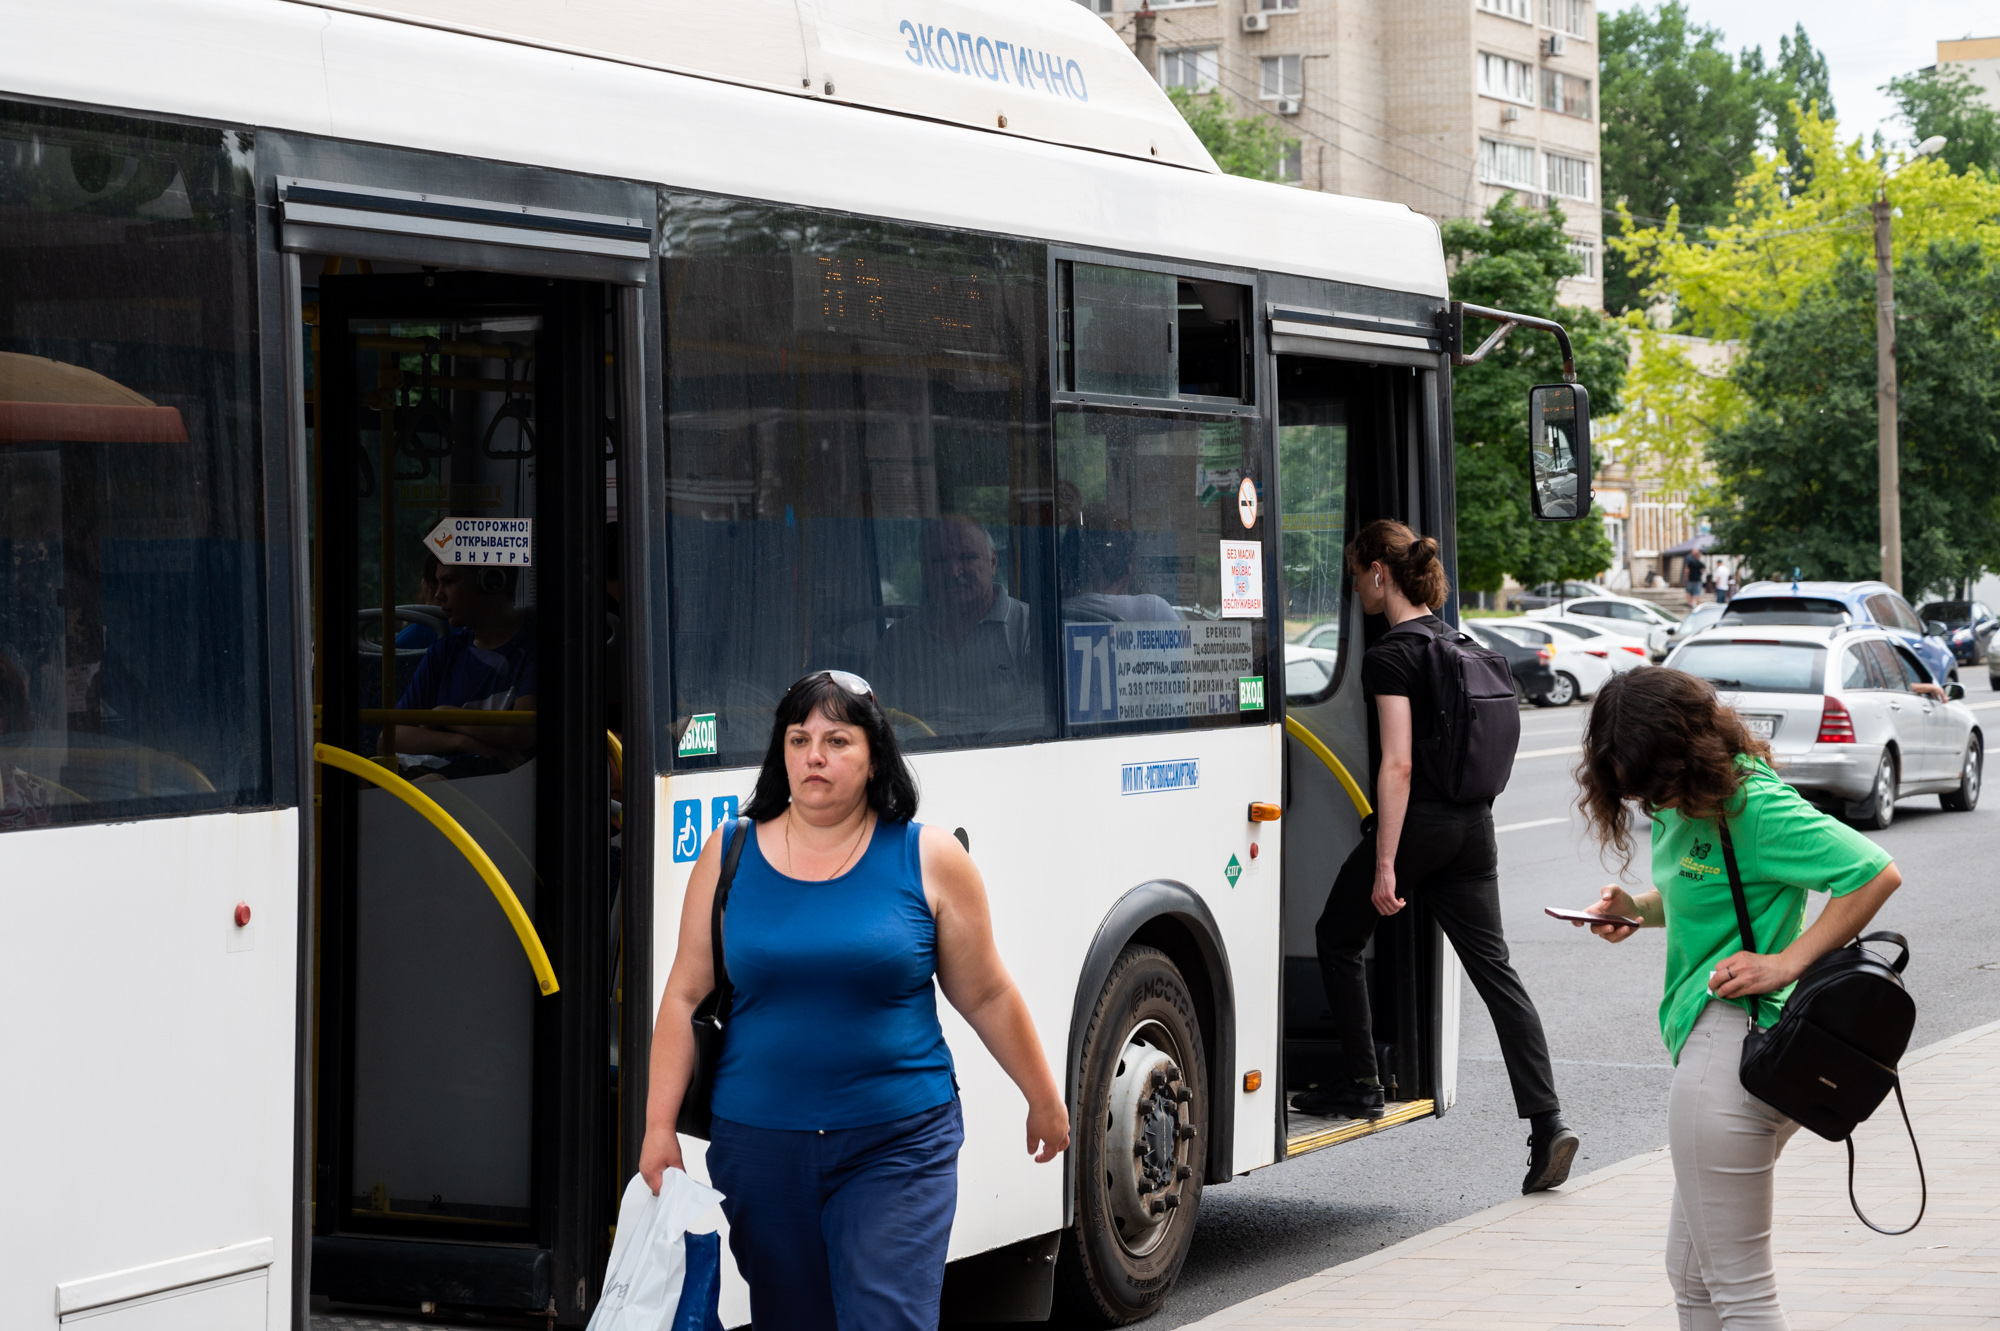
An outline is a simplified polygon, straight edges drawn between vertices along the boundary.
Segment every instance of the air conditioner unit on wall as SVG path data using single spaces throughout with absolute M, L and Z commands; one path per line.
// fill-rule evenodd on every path
M 1566 50 L 1566 39 L 1562 33 L 1552 33 L 1546 37 L 1544 44 L 1546 56 L 1559 57 L 1564 55 Z
M 1282 97 L 1275 100 L 1274 108 L 1279 115 L 1290 116 L 1299 114 L 1301 107 L 1301 102 L 1299 98 L 1293 97 Z
M 1270 31 L 1270 15 L 1263 12 L 1249 12 L 1242 15 L 1242 30 L 1247 33 L 1261 33 Z
M 1514 105 L 1503 105 L 1500 111 L 1500 118 L 1504 124 L 1518 121 L 1521 116 L 1521 107 Z

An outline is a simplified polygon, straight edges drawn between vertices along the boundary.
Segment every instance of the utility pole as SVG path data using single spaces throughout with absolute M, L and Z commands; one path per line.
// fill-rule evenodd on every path
M 1159 74 L 1155 33 L 1155 15 L 1148 3 L 1142 3 L 1141 8 L 1134 13 L 1134 55 L 1147 73 L 1157 81 Z
M 1878 449 L 1880 558 L 1880 579 L 1900 594 L 1902 590 L 1902 543 L 1900 521 L 1899 452 L 1897 409 L 1898 392 L 1895 347 L 1891 206 L 1884 195 L 1872 204 L 1877 275 Z

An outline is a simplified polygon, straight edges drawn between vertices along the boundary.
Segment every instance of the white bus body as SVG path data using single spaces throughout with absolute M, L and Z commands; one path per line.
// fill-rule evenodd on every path
M 1314 531 L 1338 541 L 1356 520 L 1391 514 L 1451 542 L 1449 359 L 1430 322 L 1447 295 L 1436 225 L 1400 207 L 1222 176 L 1103 22 L 1072 3 L 603 5 L 577 16 L 538 5 L 409 0 L 373 6 L 276 0 L 0 0 L 0 129 L 25 116 L 60 137 L 213 126 L 255 190 L 254 306 L 238 311 L 259 365 L 249 402 L 263 564 L 255 608 L 268 715 L 241 735 L 267 767 L 244 797 L 195 814 L 139 803 L 119 822 L 78 810 L 0 832 L 0 894 L 16 945 L 0 988 L 12 1205 L 0 1227 L 0 1325 L 122 1331 L 305 1327 L 315 1240 L 342 1239 L 321 1154 L 338 1133 L 323 1104 L 332 978 L 321 973 L 341 852 L 319 829 L 312 744 L 337 732 L 319 721 L 306 643 L 320 614 L 307 500 L 325 380 L 304 381 L 319 301 L 366 301 L 364 276 L 495 273 L 601 290 L 607 355 L 614 350 L 627 621 L 626 938 L 622 975 L 636 986 L 614 1016 L 582 1016 L 581 947 L 503 862 L 544 932 L 563 990 L 536 1003 L 539 1059 L 610 1033 L 633 1070 L 671 957 L 688 864 L 672 846 L 676 802 L 698 800 L 705 839 L 717 798 L 747 796 L 752 769 L 675 762 L 676 708 L 655 688 L 674 643 L 661 611 L 707 571 L 670 563 L 662 494 L 661 235 L 651 202 L 664 194 L 734 200 L 1028 245 L 1050 265 L 1097 263 L 1241 289 L 1245 379 L 1234 406 L 1184 402 L 1202 420 L 1239 420 L 1264 462 L 1256 520 L 1272 521 L 1279 483 L 1279 367 L 1341 375 L 1320 428 L 1344 450 Z M 1206 1135 L 1190 1155 L 1210 1184 L 1369 1127 L 1286 1123 L 1286 1067 L 1313 1047 L 1312 918 L 1357 832 L 1355 807 L 1327 768 L 1283 729 L 1288 598 L 1275 524 L 1264 539 L 1266 703 L 1259 718 L 1218 728 L 1082 728 L 1053 716 L 1044 741 L 916 752 L 924 821 L 964 830 L 989 887 L 999 945 L 1078 1104 L 1078 1019 L 1133 930 L 1179 938 L 1207 1029 Z M 538 1104 L 534 1241 L 554 1255 L 534 1272 L 560 1325 L 582 1325 L 595 1300 L 606 1217 L 575 1199 L 613 1198 L 636 1153 L 643 1077 L 574 1099 L 620 1129 L 576 1116 L 569 1090 Z M 1049 1255 L 1079 1206 L 1070 1165 L 1035 1166 L 1021 1151 L 1019 1095 L 947 1007 L 967 1122 L 954 1260 L 1019 1245 Z M 1457 972 L 1432 925 L 1412 923 L 1385 975 L 1380 1039 L 1403 1046 L 1400 1120 L 1447 1109 L 1455 1092 Z M 562 243 L 422 216 L 430 192 L 570 217 L 626 219 L 651 236 L 637 261 L 616 242 Z M 1289 710 L 1366 782 L 1367 751 L 1355 651 L 1299 683 Z M 0 377 L 0 540 L 26 540 L 8 453 L 38 442 Z M 1059 387 L 1029 407 L 1044 428 L 1118 405 Z M 1362 621 L 1322 552 L 1323 586 L 1299 614 L 1329 610 L 1357 643 Z M 279 190 L 318 181 L 363 191 L 318 222 Z M 1130 765 L 1198 763 L 1198 780 L 1125 794 Z M 1042 55 L 1039 83 L 993 78 L 1004 42 Z M 171 174 L 148 218 L 176 218 L 192 185 Z M 584 756 L 535 760 L 584 791 L 595 740 Z M 79 337 L 23 304 L 15 336 Z M 432 1235 L 412 1220 L 396 1287 Z M 366 574 L 341 565 L 345 601 L 360 604 Z M 1047 1298 L 1046 1274 L 993 1300 Z M 1283 821 L 1249 822 L 1249 802 L 1283 803 Z M 724 1321 L 747 1321 L 741 1284 L 731 1285 Z M 143 152 L 98 184 L 115 197 Z M 0 709 L 0 783 L 15 774 Z M 145 328 L 168 328 L 174 302 L 157 300 Z M 974 1271 L 963 1298 L 1008 1282 Z M 441 1284 L 440 1308 L 483 1302 Z M 0 180 L 42 164 L 0 156 Z M 376 1199 L 388 1244 L 397 1205 Z M 53 207 L 10 194 L 0 209 Z

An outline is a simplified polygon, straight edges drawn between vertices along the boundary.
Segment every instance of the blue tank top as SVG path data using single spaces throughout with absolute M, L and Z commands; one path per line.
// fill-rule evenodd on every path
M 751 1127 L 787 1130 L 843 1129 L 889 1122 L 949 1102 L 956 1094 L 952 1063 L 938 1017 L 932 981 L 936 968 L 936 927 L 920 878 L 919 824 L 878 821 L 862 858 L 847 872 L 826 882 L 797 880 L 778 872 L 763 855 L 754 829 L 742 853 L 725 914 L 723 955 L 736 994 L 712 1093 L 715 1115 Z

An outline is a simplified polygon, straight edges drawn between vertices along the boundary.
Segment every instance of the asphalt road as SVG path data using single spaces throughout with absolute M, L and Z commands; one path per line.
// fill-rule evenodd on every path
M 1518 1195 L 1526 1161 L 1525 1124 L 1515 1118 L 1492 1024 L 1476 994 L 1464 987 L 1458 1104 L 1451 1112 L 1207 1188 L 1190 1258 L 1166 1310 L 1146 1326 L 1170 1328 Z M 1544 905 L 1586 906 L 1615 875 L 1584 842 L 1574 809 L 1573 751 L 1520 758 L 1510 787 L 1497 804 L 1504 918 L 1515 961 L 1544 1018 L 1567 1120 L 1583 1138 L 1576 1173 L 1585 1173 L 1663 1144 L 1670 1068 L 1656 1026 L 1665 936 L 1649 930 L 1614 948 L 1541 913 Z M 1914 956 L 1906 973 L 1919 1013 L 1912 1048 L 2000 1018 L 2000 895 L 1992 890 L 2000 833 L 2000 804 L 1988 798 L 1973 814 L 1944 814 L 1934 796 L 1913 797 L 1886 832 L 1871 834 L 1895 856 L 1906 882 L 1876 922 L 1910 937 Z M 1523 712 L 1523 754 L 1574 748 L 1588 704 Z M 2000 732 L 2000 703 L 1981 668 L 1963 672 L 1970 704 L 1988 733 Z M 1886 1155 L 1901 1146 L 1900 1129 L 1878 1115 L 1856 1139 Z M 1789 1151 L 1841 1151 L 1841 1147 L 1801 1134 Z M 1643 841 L 1627 884 L 1648 887 Z M 1882 1198 L 1882 1209 L 1900 1215 L 1908 1197 Z

